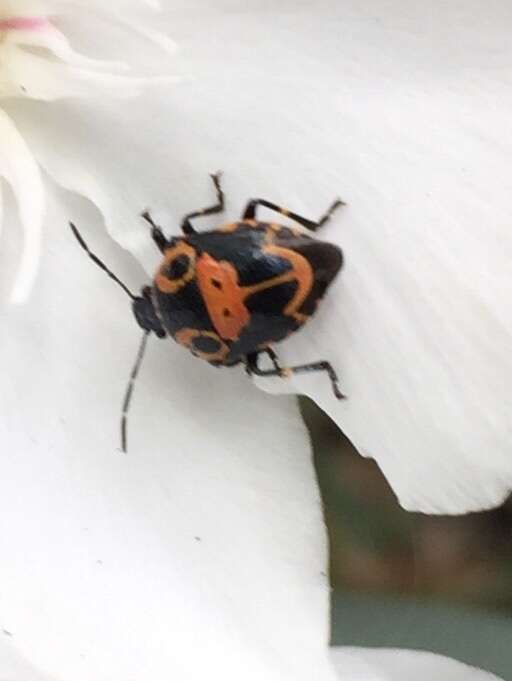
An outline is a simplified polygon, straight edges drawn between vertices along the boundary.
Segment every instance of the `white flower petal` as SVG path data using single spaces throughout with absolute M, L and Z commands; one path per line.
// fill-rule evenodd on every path
M 82 109 L 79 136 L 72 122 L 72 106 L 52 109 L 44 120 L 49 142 L 43 141 L 26 114 L 22 124 L 39 150 L 39 158 L 59 181 L 92 197 L 106 215 L 112 234 L 144 260 L 145 236 L 137 215 L 144 207 L 159 209 L 169 233 L 176 232 L 180 215 L 209 201 L 208 171 L 224 169 L 230 219 L 237 215 L 248 197 L 263 196 L 312 218 L 319 215 L 338 193 L 349 203 L 322 232 L 323 238 L 338 242 L 346 253 L 346 267 L 310 326 L 278 348 L 287 364 L 328 358 L 339 372 L 348 400 L 336 403 L 324 375 L 300 376 L 287 385 L 278 380 L 272 389 L 309 393 L 340 425 L 362 454 L 376 458 L 405 508 L 434 512 L 459 512 L 498 504 L 511 489 L 512 475 L 510 402 L 512 314 L 508 292 L 511 268 L 509 147 L 495 131 L 507 131 L 511 89 L 502 69 L 512 48 L 505 38 L 509 15 L 488 15 L 484 7 L 444 5 L 434 12 L 418 4 L 404 13 L 403 3 L 392 2 L 371 11 L 357 3 L 326 3 L 322 10 L 289 1 L 272 9 L 272 17 L 251 4 L 245 11 L 200 2 L 191 10 L 169 11 L 160 24 L 188 48 L 178 65 L 198 76 L 196 83 L 137 102 L 124 117 L 104 106 L 104 129 L 116 128 L 116 138 L 102 139 L 100 123 L 88 128 L 88 109 Z M 489 97 L 501 102 L 501 107 L 488 107 Z M 32 113 L 39 124 L 42 113 L 37 107 Z
M 71 10 L 77 7 L 85 8 L 95 11 L 101 11 L 106 14 L 124 11 L 132 13 L 135 10 L 144 10 L 144 6 L 150 8 L 152 11 L 161 9 L 161 3 L 157 0 L 111 0 L 107 5 L 101 0 L 2 0 L 2 5 L 0 8 L 0 19 L 24 16 L 43 16 L 54 15 Z
M 9 117 L 0 108 L 0 135 L 1 143 L 0 166 L 0 174 L 10 185 L 17 201 L 24 235 L 24 242 L 20 265 L 11 293 L 11 302 L 18 303 L 25 301 L 32 287 L 37 271 L 41 247 L 41 230 L 45 207 L 44 192 L 39 169 L 26 144 Z
M 137 383 L 129 421 L 130 449 L 126 456 L 117 451 L 121 401 L 140 336 L 125 294 L 88 260 L 71 233 L 66 220 L 75 220 L 89 244 L 133 289 L 144 280 L 139 267 L 107 238 L 95 212 L 84 202 L 65 202 L 60 196 L 58 205 L 50 204 L 45 227 L 49 243 L 29 307 L 3 310 L 2 327 L 7 328 L 0 356 L 2 455 L 0 531 L 0 628 L 10 632 L 6 643 L 44 678 L 80 681 L 199 679 L 287 681 L 310 681 L 312 668 L 318 681 L 335 681 L 327 650 L 329 586 L 325 575 L 326 545 L 321 508 L 305 433 L 293 398 L 272 398 L 252 388 L 241 367 L 222 372 L 200 361 L 173 343 L 152 338 Z M 0 252 L 0 270 L 17 230 L 11 229 L 3 237 L 8 243 Z M 0 676 L 25 681 L 8 667 Z
M 151 84 L 167 84 L 179 82 L 182 78 L 178 76 L 166 76 L 149 78 L 118 75 L 92 69 L 71 66 L 66 63 L 57 61 L 53 62 L 39 55 L 26 52 L 15 45 L 4 47 L 4 54 L 9 63 L 9 74 L 11 79 L 23 92 L 28 97 L 45 101 L 50 101 L 61 98 L 111 96 L 114 92 L 116 99 L 138 96 L 144 86 Z
M 57 57 L 72 66 L 84 68 L 99 69 L 107 69 L 111 71 L 127 71 L 128 65 L 122 62 L 117 62 L 109 60 L 104 60 L 92 59 L 75 51 L 71 46 L 68 39 L 54 26 L 49 22 L 45 30 L 12 30 L 6 33 L 3 39 L 4 45 L 11 44 L 44 48 L 50 51 Z
M 158 0 L 114 0 L 107 5 L 101 0 L 47 0 L 46 5 L 58 10 L 64 8 L 83 7 L 108 14 L 119 13 L 123 11 L 129 11 L 140 10 L 144 5 L 153 10 L 161 10 L 161 2 Z
M 119 11 L 113 12 L 113 7 L 106 9 L 103 3 L 96 9 L 100 12 L 105 12 L 115 17 L 116 21 L 146 39 L 153 43 L 161 49 L 170 54 L 174 54 L 178 48 L 177 43 L 169 36 L 157 30 L 153 29 L 142 23 L 130 21 L 125 13 Z M 153 7 L 157 10 L 158 4 L 154 2 Z
M 77 8 L 86 9 L 89 14 L 93 13 L 113 19 L 116 23 L 125 27 L 131 32 L 138 34 L 146 40 L 150 41 L 169 54 L 175 53 L 178 48 L 177 44 L 170 36 L 163 33 L 158 28 L 151 28 L 148 24 L 148 19 L 152 16 L 145 11 L 143 4 L 153 11 L 161 9 L 161 3 L 150 0 L 142 3 L 137 0 L 125 0 L 113 2 L 106 4 L 100 0 L 91 2 L 87 0 L 56 0 L 49 5 L 54 5 L 54 10 L 65 17 L 67 13 L 70 17 Z
M 4 2 L 0 10 L 0 95 L 5 102 L 8 98 L 35 99 L 49 101 L 60 98 L 87 97 L 130 97 L 138 95 L 146 85 L 160 86 L 179 81 L 180 77 L 164 75 L 132 77 L 118 74 L 129 69 L 128 63 L 110 60 L 97 60 L 82 55 L 73 49 L 68 39 L 47 17 L 51 7 L 59 15 L 69 10 L 74 3 L 15 2 Z M 40 230 L 42 199 L 42 186 L 38 171 L 27 147 L 10 121 L 2 114 L 1 126 L 7 130 L 2 139 L 0 174 L 9 180 L 19 199 L 27 238 L 23 251 L 21 267 L 12 297 L 13 302 L 23 302 L 27 297 L 36 272 L 40 246 Z M 131 6 L 130 2 L 110 3 L 109 8 L 96 7 L 97 13 L 108 15 L 111 21 L 97 31 L 88 11 L 86 23 L 98 41 L 97 32 L 108 43 L 116 43 L 115 24 L 123 26 L 124 33 L 130 32 L 130 60 L 137 61 L 137 42 L 132 39 L 134 34 L 140 34 L 170 51 L 171 46 L 167 39 L 162 39 L 158 31 L 144 25 L 139 11 L 136 16 L 121 12 Z M 77 5 L 71 14 L 77 26 Z M 166 72 L 168 64 L 163 65 L 161 60 L 161 74 Z M 25 177 L 18 172 L 20 167 L 26 169 Z M 32 192 L 35 181 L 38 189 Z
M 56 681 L 52 678 L 36 669 L 30 661 L 23 657 L 17 650 L 12 637 L 12 633 L 5 629 L 0 632 L 1 636 L 0 643 L 0 667 L 3 677 L 7 681 Z
M 444 657 L 425 652 L 387 649 L 334 648 L 331 653 L 341 680 L 346 678 L 347 671 L 350 671 L 352 681 L 372 681 L 377 678 L 385 681 L 501 681 L 494 675 Z

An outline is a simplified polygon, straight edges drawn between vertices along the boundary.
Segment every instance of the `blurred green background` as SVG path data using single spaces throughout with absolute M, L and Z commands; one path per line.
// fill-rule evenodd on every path
M 309 398 L 300 398 L 301 408 L 312 439 L 316 466 L 324 503 L 330 544 L 330 576 L 333 593 L 332 644 L 340 645 L 396 646 L 432 650 L 487 669 L 507 680 L 512 680 L 512 499 L 497 510 L 460 516 L 433 516 L 405 512 L 400 506 L 376 463 L 359 455 L 334 423 Z

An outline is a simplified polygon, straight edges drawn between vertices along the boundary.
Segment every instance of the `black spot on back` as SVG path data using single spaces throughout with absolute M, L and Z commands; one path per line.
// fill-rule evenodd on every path
M 286 306 L 292 299 L 297 289 L 298 285 L 296 281 L 292 281 L 276 285 L 253 294 L 247 298 L 245 302 L 246 306 L 250 312 L 265 315 L 277 315 L 281 314 Z
M 193 341 L 193 349 L 200 352 L 209 353 L 215 353 L 220 349 L 221 345 L 218 340 L 209 336 L 197 336 Z

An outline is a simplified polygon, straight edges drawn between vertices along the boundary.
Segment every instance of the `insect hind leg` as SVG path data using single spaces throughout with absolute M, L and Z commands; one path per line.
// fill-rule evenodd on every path
M 249 375 L 254 375 L 264 377 L 269 377 L 278 376 L 282 378 L 286 378 L 295 373 L 305 373 L 322 371 L 326 372 L 330 380 L 333 392 L 337 399 L 344 399 L 346 396 L 339 390 L 338 378 L 336 373 L 330 363 L 326 361 L 321 361 L 289 367 L 281 367 L 278 362 L 276 353 L 272 349 L 268 348 L 267 349 L 247 355 L 245 362 L 246 364 L 246 370 Z M 264 353 L 268 354 L 271 360 L 274 365 L 274 369 L 260 369 L 258 362 L 259 356 Z
M 341 199 L 337 198 L 320 218 L 319 220 L 315 222 L 297 214 L 285 208 L 264 199 L 250 199 L 247 205 L 242 216 L 242 220 L 255 219 L 257 207 L 262 206 L 274 211 L 293 220 L 304 227 L 312 231 L 316 231 L 321 227 L 329 220 L 336 209 L 345 204 Z
M 221 171 L 210 175 L 215 188 L 218 202 L 214 205 L 210 207 L 189 213 L 182 218 L 181 228 L 185 235 L 197 233 L 190 221 L 193 218 L 218 213 L 224 211 L 224 194 L 220 183 Z
M 336 198 L 326 211 L 320 218 L 316 225 L 316 229 L 318 229 L 328 222 L 335 211 L 340 207 L 347 204 L 339 198 Z

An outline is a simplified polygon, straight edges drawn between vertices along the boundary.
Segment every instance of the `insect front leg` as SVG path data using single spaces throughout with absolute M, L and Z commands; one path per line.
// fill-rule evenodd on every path
M 338 198 L 331 205 L 318 221 L 312 221 L 289 210 L 271 202 L 263 199 L 251 199 L 248 203 L 243 214 L 242 219 L 255 219 L 256 213 L 257 206 L 264 206 L 293 220 L 304 227 L 312 231 L 316 231 L 328 221 L 336 209 L 345 204 L 342 200 Z
M 224 211 L 224 194 L 221 188 L 220 182 L 221 172 L 216 172 L 218 173 L 210 175 L 215 186 L 218 203 L 211 207 L 192 212 L 184 216 L 184 217 L 181 223 L 181 228 L 184 234 L 194 234 L 196 231 L 190 222 L 190 219 L 201 216 L 218 213 Z
M 151 237 L 157 246 L 159 250 L 163 253 L 169 245 L 169 243 L 160 227 L 156 225 L 151 216 L 148 210 L 145 210 L 141 215 L 142 218 L 148 222 L 151 226 Z
M 246 370 L 249 375 L 254 375 L 264 377 L 278 376 L 282 378 L 286 378 L 295 373 L 305 373 L 310 372 L 325 371 L 329 377 L 334 394 L 338 400 L 347 397 L 340 391 L 338 383 L 338 378 L 330 363 L 326 361 L 322 361 L 289 367 L 281 367 L 278 362 L 277 357 L 273 350 L 268 348 L 265 350 L 249 354 L 245 357 Z M 258 362 L 259 356 L 263 353 L 268 354 L 274 365 L 274 369 L 260 369 Z

